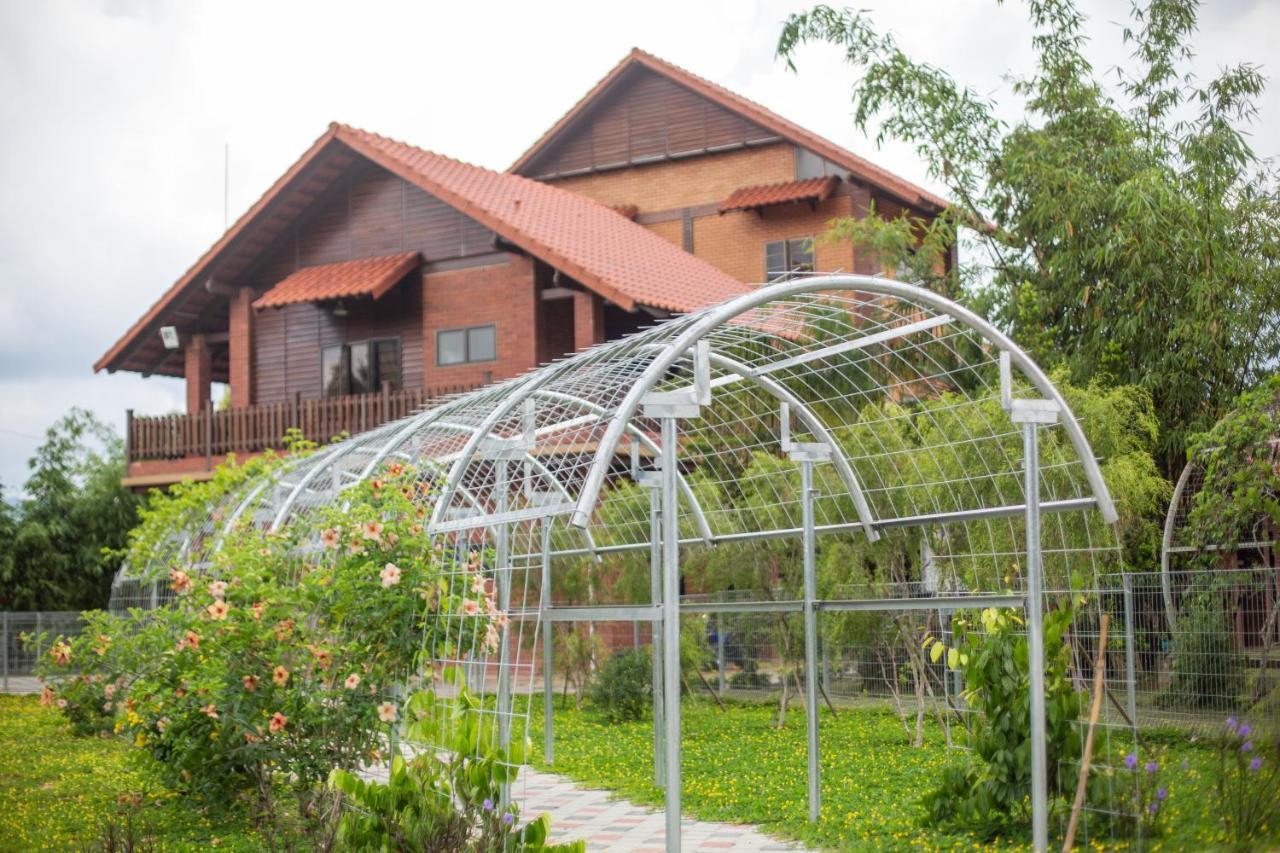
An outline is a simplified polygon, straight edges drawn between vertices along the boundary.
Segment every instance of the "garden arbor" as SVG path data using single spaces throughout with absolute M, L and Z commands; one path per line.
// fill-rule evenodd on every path
M 792 613 L 803 621 L 810 817 L 820 816 L 817 640 L 820 621 L 869 610 L 941 615 L 991 607 L 1026 608 L 1030 637 L 1034 840 L 1041 849 L 1048 839 L 1040 612 L 1056 592 L 1097 586 L 1097 575 L 1117 565 L 1114 506 L 1080 426 L 1054 384 L 1015 344 L 970 310 L 922 288 L 866 275 L 816 275 L 773 285 L 589 350 L 281 465 L 270 476 L 246 485 L 174 537 L 167 560 L 201 563 L 236 524 L 307 532 L 302 541 L 318 541 L 310 516 L 317 507 L 342 501 L 345 488 L 398 464 L 414 470 L 424 525 L 440 547 L 479 552 L 496 585 L 496 603 L 512 620 L 491 658 L 424 661 L 423 672 L 454 664 L 492 697 L 494 737 L 506 742 L 528 719 L 541 653 L 548 758 L 551 753 L 551 624 L 562 622 L 640 622 L 654 626 L 655 761 L 666 790 L 668 849 L 680 849 L 680 618 L 691 613 Z M 774 565 L 761 588 L 705 589 L 697 601 L 682 598 L 682 563 L 723 548 L 750 560 L 785 541 L 798 545 L 798 566 Z M 624 585 L 588 584 L 588 601 L 568 605 L 556 593 L 565 571 L 625 558 L 648 568 L 647 595 L 624 594 Z M 831 541 L 853 543 L 862 563 L 817 574 L 820 548 Z M 461 567 L 446 583 L 459 590 L 475 580 Z

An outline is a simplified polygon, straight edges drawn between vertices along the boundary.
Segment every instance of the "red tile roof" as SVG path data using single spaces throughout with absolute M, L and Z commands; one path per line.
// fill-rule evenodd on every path
M 510 242 L 628 310 L 639 304 L 684 313 L 747 291 L 746 285 L 597 202 L 550 185 L 478 167 L 334 122 L 295 164 L 264 193 L 200 259 L 196 261 L 94 365 L 94 371 L 124 369 L 132 347 L 157 328 L 165 314 L 204 281 L 219 261 L 311 164 L 336 143 L 358 153 L 471 216 Z
M 721 213 L 737 210 L 746 210 L 773 205 L 807 201 L 815 203 L 823 201 L 831 195 L 839 180 L 834 176 L 740 188 L 732 193 L 721 205 L 719 209 Z
M 343 298 L 369 296 L 376 300 L 386 293 L 419 265 L 421 259 L 417 251 L 309 267 L 298 270 L 274 286 L 255 301 L 253 307 L 260 309 L 304 302 L 313 302 Z
M 512 174 L 494 172 L 365 131 L 338 124 L 336 137 L 359 153 L 442 200 L 499 234 L 505 239 L 628 310 L 640 304 L 676 312 L 688 312 L 748 291 L 743 283 L 598 202 L 560 188 Z
M 846 169 L 875 186 L 912 205 L 922 205 L 940 210 L 951 206 L 948 201 L 894 174 L 740 95 L 638 48 L 633 48 L 631 52 L 514 163 L 507 171 L 520 173 L 563 130 L 582 114 L 591 102 L 633 65 L 645 67 L 745 117 L 784 138 Z

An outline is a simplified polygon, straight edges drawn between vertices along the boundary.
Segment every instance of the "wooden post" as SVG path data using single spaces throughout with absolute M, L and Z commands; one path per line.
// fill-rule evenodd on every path
M 1101 617 L 1100 633 L 1097 652 L 1095 658 L 1094 692 L 1088 728 L 1082 758 L 1079 778 L 1073 806 L 1063 846 L 1064 853 L 1072 849 L 1081 811 L 1084 804 L 1096 726 L 1099 718 L 1102 696 L 1105 689 L 1104 675 L 1109 614 L 1104 613 Z
M 133 409 L 126 409 L 125 451 L 126 473 L 132 460 L 132 456 L 134 436 Z

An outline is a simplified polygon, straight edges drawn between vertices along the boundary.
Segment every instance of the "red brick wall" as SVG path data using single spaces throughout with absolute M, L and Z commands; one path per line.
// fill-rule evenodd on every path
M 597 295 L 591 292 L 580 291 L 574 293 L 573 302 L 574 332 L 574 350 L 579 351 L 604 341 L 604 311 L 603 300 Z
M 229 379 L 232 408 L 238 408 L 252 405 L 255 401 L 253 382 L 253 291 L 246 287 L 239 290 L 229 303 Z
M 184 347 L 187 411 L 192 414 L 202 411 L 210 404 L 212 373 L 211 353 L 204 334 L 194 334 L 189 337 Z
M 533 260 L 509 254 L 509 261 L 503 264 L 430 274 L 424 277 L 423 304 L 423 344 L 425 383 L 428 387 L 478 383 L 506 378 L 534 367 L 538 362 L 538 316 Z M 497 359 L 489 362 L 442 367 L 436 365 L 436 333 L 440 330 L 491 324 L 495 326 Z
M 555 180 L 555 185 L 594 199 L 608 205 L 634 204 L 643 213 L 721 201 L 736 189 L 750 185 L 774 183 L 794 180 L 795 170 L 793 146 L 782 143 L 728 152 L 694 157 Z

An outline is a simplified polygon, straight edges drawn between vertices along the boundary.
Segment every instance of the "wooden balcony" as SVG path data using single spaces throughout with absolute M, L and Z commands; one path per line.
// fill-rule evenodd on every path
M 221 410 L 210 409 L 200 413 L 157 416 L 135 416 L 130 409 L 127 415 L 126 444 L 128 471 L 124 484 L 135 487 L 163 485 L 181 480 L 207 478 L 215 467 L 232 454 L 242 458 L 271 449 L 284 450 L 283 436 L 295 426 L 305 438 L 322 445 L 343 434 L 353 435 L 416 412 L 447 395 L 470 390 L 472 386 L 413 388 L 379 393 L 320 398 Z

